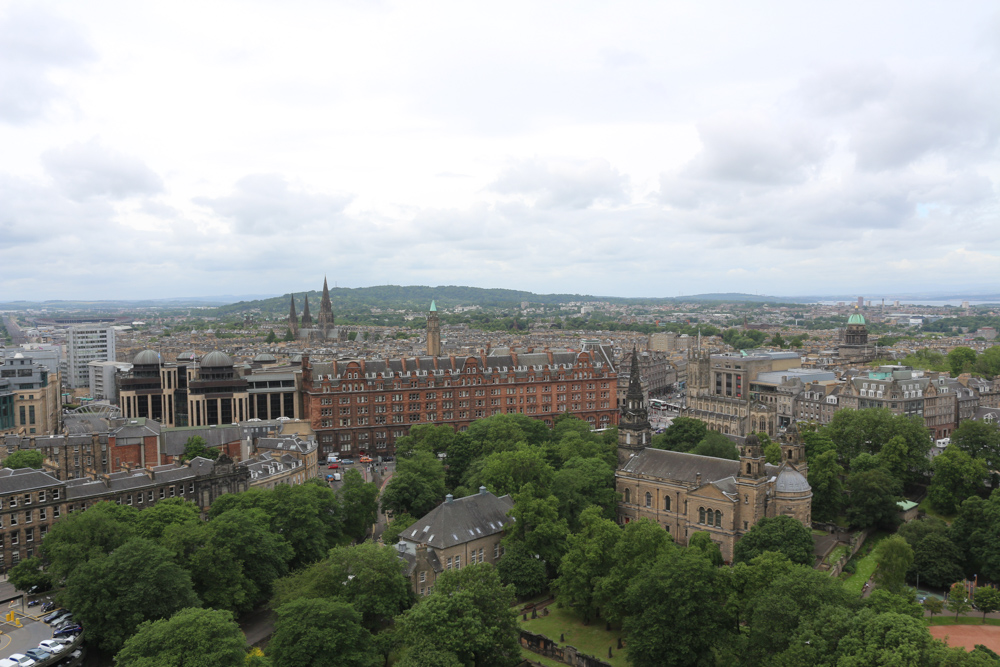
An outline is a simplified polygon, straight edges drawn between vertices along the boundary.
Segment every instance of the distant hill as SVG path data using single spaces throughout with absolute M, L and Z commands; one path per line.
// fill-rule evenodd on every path
M 707 294 L 702 294 L 676 297 L 672 300 L 683 302 L 687 301 L 696 302 L 704 302 L 708 301 L 717 302 L 754 302 L 774 304 L 781 303 L 810 303 L 812 299 L 800 297 L 784 297 L 738 293 L 709 293 Z

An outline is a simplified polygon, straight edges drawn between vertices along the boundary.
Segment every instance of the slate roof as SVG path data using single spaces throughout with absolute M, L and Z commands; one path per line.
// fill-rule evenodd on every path
M 419 544 L 425 544 L 436 549 L 443 549 L 502 532 L 505 525 L 514 520 L 506 514 L 513 506 L 513 501 L 509 495 L 498 497 L 481 488 L 480 493 L 470 496 L 445 502 L 417 521 L 400 535 L 401 539 Z
M 205 440 L 208 447 L 219 447 L 225 444 L 240 441 L 242 437 L 242 431 L 240 425 L 223 425 L 219 426 L 189 427 L 165 428 L 162 432 L 163 449 L 166 454 L 172 456 L 180 456 L 184 451 L 187 440 L 194 436 L 200 436 Z
M 161 427 L 159 423 L 151 419 L 141 418 L 129 418 L 127 422 L 112 431 L 116 438 L 139 438 L 152 435 L 159 435 L 161 431 Z
M 650 448 L 646 448 L 627 462 L 622 471 L 628 473 L 671 480 L 695 485 L 699 472 L 703 484 L 712 483 L 722 484 L 727 478 L 735 478 L 740 472 L 740 461 Z M 769 464 L 765 464 L 765 474 L 772 476 L 777 474 L 779 467 Z
M 63 483 L 44 471 L 27 468 L 14 470 L 3 467 L 0 471 L 0 494 L 10 494 L 61 485 Z

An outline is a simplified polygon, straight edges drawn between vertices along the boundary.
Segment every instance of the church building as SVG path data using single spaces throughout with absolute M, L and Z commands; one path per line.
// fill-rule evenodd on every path
M 670 532 L 677 544 L 686 545 L 690 536 L 696 531 L 706 531 L 720 547 L 724 560 L 732 562 L 735 543 L 762 518 L 783 515 L 792 516 L 808 528 L 811 524 L 811 488 L 807 482 L 804 446 L 793 428 L 782 444 L 783 461 L 778 465 L 767 464 L 760 443 L 754 434 L 747 435 L 741 446 L 739 461 L 650 448 L 651 430 L 643 397 L 636 358 L 633 354 L 629 391 L 619 420 L 618 467 L 616 474 L 616 487 L 619 494 L 617 518 L 622 525 L 641 518 L 648 518 Z

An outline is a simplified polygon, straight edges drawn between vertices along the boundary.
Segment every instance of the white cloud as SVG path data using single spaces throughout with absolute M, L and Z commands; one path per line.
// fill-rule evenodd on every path
M 41 155 L 42 163 L 60 191 L 75 200 L 100 197 L 116 200 L 134 196 L 158 194 L 164 187 L 162 179 L 140 159 L 122 153 L 107 147 L 95 138 L 85 143 L 74 144 L 61 149 L 49 149 Z
M 495 192 L 506 195 L 524 195 L 535 197 L 536 205 L 542 208 L 562 208 L 575 209 L 586 208 L 599 202 L 613 204 L 622 203 L 626 198 L 627 177 L 611 166 L 607 160 L 601 159 L 584 160 L 559 158 L 542 159 L 533 158 L 516 162 L 508 166 L 490 187 Z

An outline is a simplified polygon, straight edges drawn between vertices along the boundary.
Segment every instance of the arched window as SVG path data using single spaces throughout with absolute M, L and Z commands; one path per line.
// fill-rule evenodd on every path
M 669 496 L 664 496 L 664 510 L 666 511 L 670 511 L 671 509 L 671 500 Z
M 715 524 L 718 528 L 722 526 L 722 512 L 717 510 L 715 513 Z
M 751 474 L 752 471 L 750 463 L 747 463 L 747 468 L 746 472 L 747 474 Z
M 699 507 L 699 524 L 704 524 L 706 520 L 706 514 L 705 510 L 702 506 L 700 509 Z
M 624 492 L 624 501 L 627 505 L 631 502 L 630 497 L 630 489 L 626 488 Z
M 652 507 L 652 496 L 650 492 L 645 493 L 645 505 L 648 509 Z
M 714 515 L 713 510 L 709 509 L 707 511 L 707 525 L 709 526 L 713 526 L 714 524 Z

